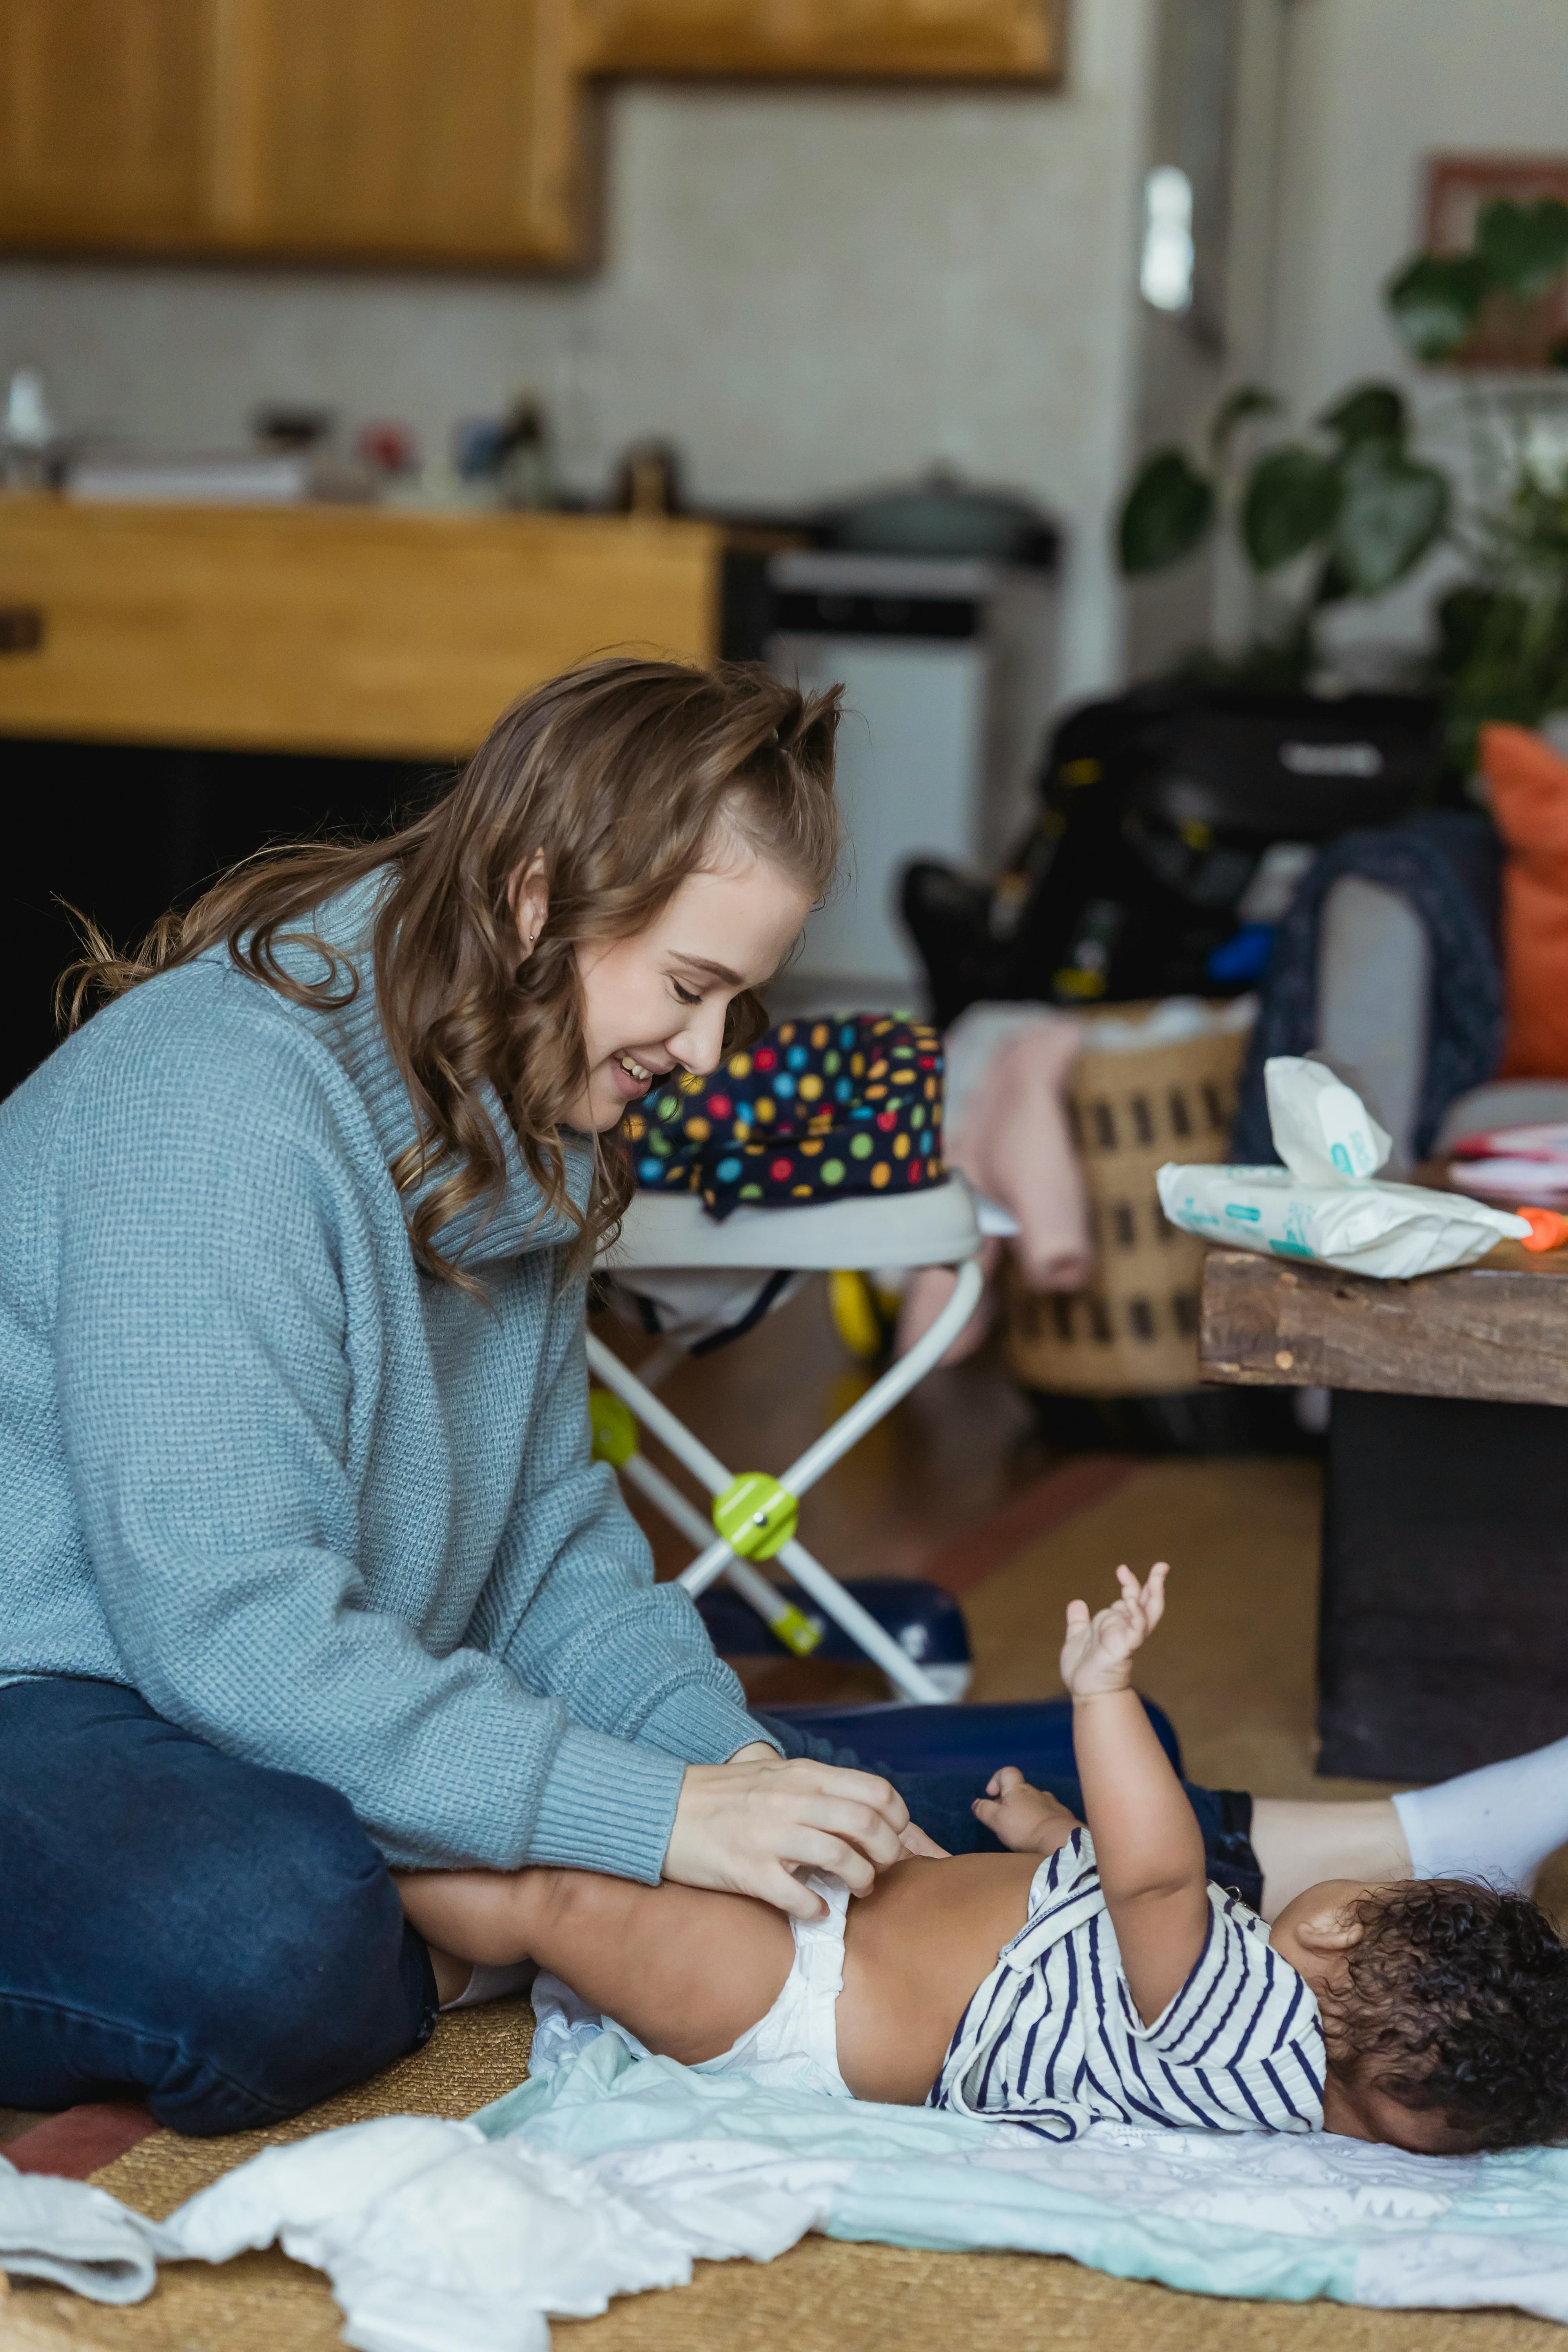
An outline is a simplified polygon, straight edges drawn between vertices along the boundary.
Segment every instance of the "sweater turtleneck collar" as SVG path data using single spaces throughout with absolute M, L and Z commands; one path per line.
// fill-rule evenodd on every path
M 417 1125 L 408 1089 L 387 1043 L 376 1003 L 372 938 L 376 912 L 395 877 L 391 866 L 382 866 L 321 904 L 313 920 L 278 936 L 278 961 L 300 980 L 318 981 L 324 976 L 320 954 L 297 941 L 307 927 L 330 942 L 358 976 L 358 989 L 350 1003 L 318 1009 L 289 1005 L 313 1028 L 343 1069 L 366 1108 L 384 1161 L 389 1168 L 416 1139 Z M 439 1227 L 434 1238 L 440 1253 L 466 1269 L 510 1259 L 574 1240 L 578 1228 L 564 1210 L 550 1205 L 524 1162 L 498 1093 L 487 1081 L 481 1097 L 505 1155 L 505 1189 L 497 1202 L 474 1204 Z M 563 1135 L 569 1195 L 579 1209 L 585 1203 L 592 1178 L 593 1150 L 584 1138 Z M 451 1171 L 444 1161 L 402 1197 L 405 1221 Z

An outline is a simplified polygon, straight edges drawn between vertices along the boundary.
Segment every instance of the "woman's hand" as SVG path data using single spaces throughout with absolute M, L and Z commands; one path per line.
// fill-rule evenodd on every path
M 721 1766 L 688 1765 L 661 1874 L 680 1884 L 756 1895 L 802 1920 L 824 1916 L 824 1903 L 794 1874 L 796 1869 L 817 1869 L 837 1875 L 858 1895 L 870 1892 L 879 1871 L 903 1858 L 910 1825 L 905 1803 L 889 1781 L 868 1773 L 780 1757 L 759 1742 Z M 933 1851 L 928 1839 L 920 1850 Z

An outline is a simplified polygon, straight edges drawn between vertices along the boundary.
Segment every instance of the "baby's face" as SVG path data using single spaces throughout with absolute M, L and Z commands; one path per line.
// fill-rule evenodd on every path
M 1323 2098 L 1325 2131 L 1393 2146 L 1412 2153 L 1438 2156 L 1472 2152 L 1468 2145 L 1452 2129 L 1442 2111 L 1414 2109 L 1402 2104 L 1368 2074 L 1365 2063 L 1347 2070 L 1331 2062 L 1326 2070 Z

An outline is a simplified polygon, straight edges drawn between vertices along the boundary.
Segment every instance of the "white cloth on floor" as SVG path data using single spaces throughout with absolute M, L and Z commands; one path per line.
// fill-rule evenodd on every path
M 0 2269 L 12 2278 L 29 2277 L 50 2281 L 100 2303 L 127 2304 L 142 2300 L 153 2289 L 158 2257 L 176 2255 L 179 2244 L 160 2228 L 87 2183 L 36 2173 L 23 2173 L 0 2157 Z
M 157 2231 L 127 2214 L 124 2222 L 163 2252 L 216 2262 L 272 2241 L 328 2273 L 359 2352 L 546 2352 L 549 2315 L 591 2315 L 615 2295 L 685 2281 L 696 2258 L 770 2260 L 812 2228 L 843 2240 L 1060 2253 L 1110 2273 L 1209 2294 L 1398 2307 L 1505 2305 L 1568 2321 L 1568 2151 L 1542 2150 L 1494 2158 L 1432 2158 L 1342 2137 L 1187 2133 L 1100 2124 L 1062 2147 L 1005 2125 L 764 2088 L 741 2074 L 705 2075 L 660 2058 L 634 2060 L 616 2037 L 603 2032 L 467 2124 L 426 2117 L 384 2118 L 267 2151 L 198 2194 Z

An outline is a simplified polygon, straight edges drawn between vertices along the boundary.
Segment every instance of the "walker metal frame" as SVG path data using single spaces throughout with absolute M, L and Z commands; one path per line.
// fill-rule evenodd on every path
M 596 1449 L 693 1544 L 699 1554 L 679 1579 L 694 1598 L 724 1575 L 787 1645 L 805 1654 L 816 1643 L 807 1622 L 751 1562 L 775 1558 L 826 1615 L 837 1624 L 909 1702 L 942 1705 L 947 1694 L 795 1536 L 795 1507 L 801 1497 L 932 1370 L 974 1312 L 984 1289 L 979 1228 L 971 1211 L 966 1231 L 948 1231 L 931 1255 L 921 1260 L 919 1229 L 910 1223 L 891 1256 L 885 1202 L 870 1199 L 817 1209 L 752 1212 L 777 1223 L 777 1249 L 753 1260 L 770 1269 L 792 1265 L 785 1233 L 804 1218 L 834 1216 L 836 1243 L 851 1231 L 847 1219 L 858 1213 L 863 1247 L 835 1261 L 862 1273 L 896 1262 L 952 1265 L 956 1275 L 954 1293 L 929 1330 L 777 1478 L 758 1472 L 735 1476 L 655 1393 L 649 1379 L 634 1372 L 592 1332 L 586 1343 L 591 1372 L 624 1406 L 632 1425 L 610 1431 L 602 1412 L 596 1417 Z M 637 1423 L 661 1441 L 712 1498 L 713 1524 L 642 1453 L 635 1439 Z M 686 1230 L 681 1266 L 700 1264 L 700 1229 L 694 1222 Z M 684 1350 L 673 1348 L 643 1369 L 656 1380 Z M 622 1268 L 613 1249 L 606 1269 L 613 1274 L 656 1263 L 644 1254 Z M 827 1271 L 820 1252 L 814 1246 L 796 1272 Z M 754 1262 L 726 1248 L 721 1261 L 731 1266 Z

